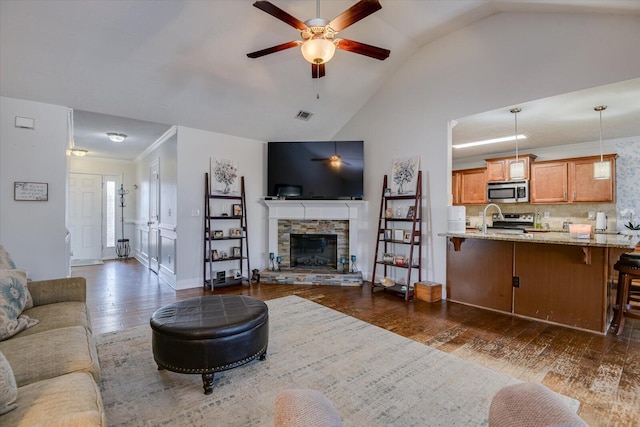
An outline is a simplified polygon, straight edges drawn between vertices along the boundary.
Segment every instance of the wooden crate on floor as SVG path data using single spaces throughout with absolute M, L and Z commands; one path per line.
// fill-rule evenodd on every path
M 416 282 L 414 285 L 415 298 L 428 302 L 436 302 L 442 300 L 442 285 L 438 283 L 426 281 Z

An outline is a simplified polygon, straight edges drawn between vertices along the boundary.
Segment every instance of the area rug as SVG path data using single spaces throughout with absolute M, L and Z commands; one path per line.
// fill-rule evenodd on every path
M 290 388 L 309 388 L 321 391 L 334 403 L 346 426 L 486 426 L 490 400 L 501 387 L 520 382 L 514 378 L 479 366 L 297 296 L 288 296 L 269 301 L 270 334 L 267 358 L 215 375 L 214 392 L 210 396 L 203 395 L 201 375 L 185 375 L 157 369 L 152 356 L 150 326 L 144 326 L 96 336 L 102 375 L 100 386 L 108 425 L 158 426 L 273 426 L 273 411 L 275 398 L 280 391 Z M 579 402 L 567 399 L 577 411 Z

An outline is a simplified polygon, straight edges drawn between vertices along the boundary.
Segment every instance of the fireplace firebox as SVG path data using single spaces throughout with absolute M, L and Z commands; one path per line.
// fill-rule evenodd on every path
M 337 269 L 337 234 L 290 234 L 290 267 L 296 269 Z

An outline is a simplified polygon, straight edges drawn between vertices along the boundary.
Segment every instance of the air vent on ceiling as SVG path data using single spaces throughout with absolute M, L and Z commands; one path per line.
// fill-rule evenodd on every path
M 297 119 L 307 121 L 312 117 L 313 113 L 305 111 L 300 110 L 296 116 L 294 117 Z

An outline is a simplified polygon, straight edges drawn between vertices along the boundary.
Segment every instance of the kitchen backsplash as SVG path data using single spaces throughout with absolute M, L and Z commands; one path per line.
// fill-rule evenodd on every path
M 603 211 L 607 217 L 607 232 L 616 232 L 616 205 L 611 203 L 550 204 L 546 205 L 540 204 L 519 203 L 515 204 L 504 204 L 499 204 L 503 214 L 512 213 L 532 213 L 536 215 L 540 212 L 543 228 L 554 230 L 562 230 L 564 221 L 576 224 L 591 224 L 595 227 L 596 221 L 588 219 L 589 212 L 594 212 Z M 467 206 L 466 211 L 471 227 L 478 227 L 482 225 L 482 213 L 484 206 Z M 488 219 L 494 212 L 498 211 L 494 208 L 489 208 L 487 213 Z

